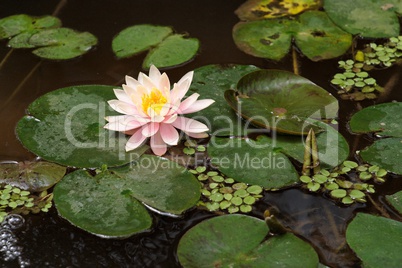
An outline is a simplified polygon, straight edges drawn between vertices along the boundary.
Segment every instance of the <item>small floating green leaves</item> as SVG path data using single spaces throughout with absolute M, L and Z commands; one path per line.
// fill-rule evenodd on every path
M 203 221 L 195 226 L 184 234 L 179 243 L 177 253 L 180 263 L 184 268 L 191 267 L 297 267 L 317 267 L 318 263 L 318 256 L 312 247 L 307 243 L 292 234 L 288 233 L 276 236 L 267 236 L 270 230 L 265 222 L 259 219 L 244 215 L 224 215 Z
M 89 51 L 89 50 L 98 43 L 97 38 L 89 32 L 79 32 L 72 29 L 66 28 L 59 28 L 55 29 L 45 30 L 34 35 L 29 39 L 29 43 L 39 48 L 35 49 L 32 53 L 42 58 L 50 59 L 55 60 L 62 60 L 71 59 L 82 55 Z
M 7 45 L 13 48 L 36 48 L 32 52 L 36 55 L 42 58 L 54 60 L 62 60 L 71 59 L 82 55 L 89 51 L 98 42 L 96 37 L 90 33 L 86 32 L 80 32 L 67 28 L 61 28 L 61 22 L 58 18 L 50 16 L 36 17 L 23 14 L 4 18 L 0 20 L 0 39 L 11 38 Z
M 21 189 L 26 190 L 33 192 L 38 192 L 43 191 L 51 187 L 59 181 L 64 175 L 66 171 L 66 167 L 55 164 L 43 161 L 37 162 L 20 162 L 0 163 L 0 184 L 8 184 L 17 187 Z
M 199 47 L 199 41 L 195 38 L 189 38 L 183 35 L 175 34 L 174 35 L 172 27 L 144 24 L 140 25 L 135 25 L 127 28 L 118 33 L 112 41 L 112 48 L 115 54 L 119 58 L 127 58 L 145 51 L 149 51 L 143 63 L 143 68 L 148 70 L 151 65 L 154 65 L 159 68 L 171 67 L 185 63 L 194 58 L 198 51 Z
M 348 0 L 324 0 L 324 8 L 329 17 L 340 27 L 346 31 L 354 35 L 360 35 L 364 37 L 379 38 L 390 37 L 399 35 L 400 29 L 398 15 L 402 13 L 402 5 L 401 1 L 397 0 L 377 1 L 379 0 L 356 0 L 352 1 Z
M 233 38 L 238 48 L 248 54 L 258 57 L 270 59 L 278 61 L 282 59 L 288 52 L 291 46 L 293 37 L 297 45 L 305 56 L 314 61 L 333 58 L 342 55 L 348 50 L 352 43 L 352 36 L 342 30 L 332 23 L 325 13 L 320 11 L 307 11 L 299 16 L 297 20 L 282 19 L 270 20 L 263 20 L 247 22 L 241 22 L 235 25 L 233 29 Z
M 401 248 L 402 248 L 402 223 L 391 219 L 381 217 L 363 213 L 358 213 L 352 221 L 347 227 L 346 236 L 347 241 L 351 248 L 355 251 L 357 255 L 362 261 L 362 267 L 399 267 L 402 262 Z
M 253 124 L 263 128 L 274 130 L 278 132 L 296 135 L 307 134 L 311 127 L 317 133 L 321 131 L 320 127 L 308 121 L 309 118 L 323 119 L 330 119 L 336 117 L 338 109 L 338 104 L 336 99 L 324 89 L 305 78 L 286 71 L 276 70 L 259 70 L 246 75 L 240 79 L 237 85 L 237 91 L 228 89 L 225 93 L 225 97 L 229 104 L 239 115 Z
M 152 219 L 144 206 L 141 202 L 151 208 L 165 213 L 178 215 L 197 204 L 200 196 L 200 186 L 195 177 L 184 168 L 169 160 L 159 157 L 144 154 L 138 161 L 126 166 L 102 171 L 93 178 L 87 171 L 81 170 L 73 172 L 64 177 L 62 181 L 57 184 L 54 190 L 54 199 L 56 207 L 61 216 L 65 218 L 75 225 L 91 233 L 104 237 L 126 237 L 149 229 L 152 224 Z
M 61 26 L 61 22 L 57 17 L 49 16 L 35 17 L 23 14 L 15 15 L 0 19 L 0 39 L 11 38 L 8 44 L 13 48 L 31 48 L 35 45 L 28 43 L 31 36 L 35 34 L 44 29 L 57 28 Z
M 111 86 L 91 85 L 83 85 L 63 88 L 48 93 L 35 100 L 28 108 L 28 115 L 23 117 L 18 123 L 16 131 L 19 139 L 26 148 L 46 160 L 68 166 L 83 167 L 100 167 L 104 164 L 111 166 L 123 165 L 137 159 L 148 148 L 144 146 L 130 152 L 125 152 L 124 147 L 128 138 L 124 135 L 118 135 L 103 128 L 105 124 L 104 116 L 117 114 L 109 110 L 106 102 L 115 97 Z

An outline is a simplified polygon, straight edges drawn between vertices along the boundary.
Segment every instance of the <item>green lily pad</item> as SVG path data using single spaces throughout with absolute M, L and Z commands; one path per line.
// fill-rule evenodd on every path
M 23 190 L 27 190 L 31 192 L 40 192 L 45 190 L 51 187 L 59 181 L 64 175 L 66 171 L 66 167 L 51 163 L 43 161 L 37 162 L 30 162 L 0 163 L 0 184 L 8 184 L 19 188 Z
M 258 57 L 279 61 L 288 53 L 291 45 L 293 37 L 297 45 L 305 56 L 314 61 L 333 58 L 343 55 L 348 50 L 352 43 L 352 36 L 342 30 L 332 23 L 325 13 L 320 11 L 307 11 L 298 17 L 298 20 L 282 19 L 252 21 L 250 22 L 241 22 L 235 25 L 233 29 L 233 38 L 238 48 L 248 54 Z
M 134 234 L 148 230 L 152 224 L 152 219 L 145 207 L 137 200 L 131 197 L 129 193 L 124 186 L 125 180 L 117 177 L 110 173 L 100 173 L 96 177 L 92 177 L 87 171 L 82 170 L 78 170 L 69 174 L 60 182 L 56 186 L 53 193 L 55 205 L 60 215 L 69 221 L 74 225 L 86 231 L 99 236 L 106 237 L 128 237 Z
M 55 29 L 44 30 L 39 32 L 35 34 L 29 39 L 29 43 L 36 47 L 41 47 L 36 49 L 31 52 L 42 58 L 50 59 L 55 60 L 62 60 L 71 59 L 82 55 L 88 52 L 91 48 L 97 44 L 97 38 L 89 32 L 80 32 L 67 28 L 59 28 Z
M 155 65 L 159 68 L 163 68 L 170 67 L 182 64 L 187 62 L 194 58 L 199 48 L 199 43 L 198 39 L 194 38 L 187 38 L 182 35 L 175 34 L 168 37 L 158 44 L 155 48 L 151 49 L 144 60 L 142 67 L 145 69 L 149 69 L 151 65 Z
M 378 38 L 398 36 L 400 31 L 400 27 L 397 14 L 402 14 L 402 2 L 398 0 L 389 0 L 385 1 L 371 0 L 357 0 L 353 1 L 347 0 L 339 0 L 335 1 L 331 0 L 324 0 L 324 8 L 331 20 L 344 30 L 354 35 L 360 35 L 364 37 Z
M 376 141 L 370 146 L 360 152 L 362 159 L 372 165 L 376 165 L 387 170 L 398 174 L 402 174 L 402 164 L 400 160 L 402 157 L 402 138 L 384 138 Z
M 335 118 L 338 110 L 338 102 L 332 95 L 306 78 L 294 74 L 290 72 L 278 70 L 259 70 L 244 76 L 239 81 L 237 85 L 237 91 L 229 89 L 225 93 L 225 97 L 229 104 L 238 114 L 251 123 L 260 127 L 283 133 L 296 135 L 307 134 L 310 129 L 314 129 L 316 133 L 320 132 L 321 128 L 309 122 L 308 118 L 326 119 Z
M 349 145 L 345 138 L 335 129 L 329 125 L 319 121 L 313 123 L 322 128 L 324 131 L 316 135 L 316 139 L 318 150 L 318 154 L 321 168 L 331 169 L 339 165 L 349 157 Z M 303 136 L 297 136 L 277 135 L 275 141 L 274 147 L 278 148 L 283 153 L 295 159 L 301 163 L 304 161 L 305 137 Z
M 31 36 L 35 34 L 44 29 L 57 28 L 61 26 L 61 22 L 57 17 L 49 16 L 35 17 L 23 14 L 6 17 L 1 19 L 0 20 L 0 39 L 10 38 L 8 45 L 14 48 L 31 48 L 35 45 L 28 43 Z
M 197 180 L 188 170 L 174 162 L 160 157 L 149 155 L 143 155 L 137 162 L 133 162 L 126 166 L 104 171 L 93 177 L 87 171 L 79 170 L 71 173 L 64 177 L 62 181 L 58 183 L 54 190 L 54 200 L 60 215 L 68 220 L 73 224 L 87 231 L 100 236 L 117 237 L 126 237 L 139 232 L 145 231 L 151 227 L 152 219 L 141 202 L 151 208 L 163 213 L 178 215 L 196 205 L 200 197 L 200 186 Z
M 293 0 L 289 1 L 279 0 L 248 0 L 239 7 L 235 12 L 238 17 L 242 20 L 250 21 L 251 20 L 256 20 L 276 18 L 288 16 L 296 15 L 307 10 L 314 9 L 318 9 L 322 5 L 320 0 Z
M 37 155 L 46 160 L 68 166 L 83 167 L 100 167 L 105 164 L 109 166 L 117 166 L 125 164 L 137 159 L 148 148 L 144 145 L 133 151 L 125 152 L 125 145 L 128 139 L 125 135 L 104 129 L 105 122 L 104 117 L 118 114 L 109 108 L 107 101 L 115 98 L 112 86 L 89 85 L 62 88 L 48 93 L 31 103 L 25 116 L 18 122 L 16 130 L 18 137 L 24 146 Z
M 211 99 L 215 100 L 215 103 L 205 109 L 195 113 L 189 114 L 188 117 L 196 119 L 204 123 L 209 127 L 211 135 L 221 136 L 238 135 L 243 135 L 247 130 L 244 123 L 229 106 L 224 97 L 225 90 L 236 87 L 236 85 L 242 76 L 254 71 L 259 70 L 257 67 L 248 65 L 207 65 L 194 70 L 194 74 L 193 81 L 190 87 L 188 94 L 199 93 L 202 99 Z
M 118 58 L 126 58 L 138 54 L 142 52 L 150 49 L 158 44 L 164 40 L 168 36 L 173 32 L 172 28 L 165 26 L 150 25 L 146 24 L 136 25 L 126 28 L 116 35 L 112 41 L 112 47 L 113 51 Z
M 365 133 L 374 132 L 379 135 L 384 136 L 402 137 L 402 102 L 392 102 L 390 103 L 386 103 L 370 106 L 365 108 L 353 115 L 350 121 L 350 127 L 352 132 L 359 133 Z
M 179 243 L 177 253 L 180 263 L 184 268 L 191 267 L 303 267 L 317 267 L 318 263 L 318 256 L 312 247 L 307 243 L 290 233 L 278 236 L 268 236 L 269 229 L 264 221 L 256 218 L 244 215 L 224 215 L 203 221 L 195 226 L 184 234 Z
M 400 191 L 392 195 L 388 195 L 386 196 L 386 200 L 396 209 L 402 214 L 402 191 Z
M 381 217 L 363 213 L 358 213 L 352 221 L 347 227 L 346 236 L 347 241 L 351 248 L 355 251 L 357 255 L 362 261 L 362 267 L 399 267 L 402 262 L 402 257 L 401 253 L 402 245 L 402 223 L 391 219 Z
M 238 138 L 228 138 L 212 137 L 208 145 L 208 153 L 211 158 L 211 164 L 218 168 L 224 174 L 238 181 L 254 185 L 259 185 L 268 189 L 277 189 L 289 186 L 298 182 L 298 174 L 294 167 L 286 156 L 280 152 L 276 152 L 272 145 L 272 141 L 269 137 L 263 136 L 259 136 L 256 141 L 250 139 Z

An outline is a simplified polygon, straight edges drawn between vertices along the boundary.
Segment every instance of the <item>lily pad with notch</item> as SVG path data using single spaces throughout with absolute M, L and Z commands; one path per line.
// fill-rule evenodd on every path
M 68 166 L 87 168 L 100 167 L 105 164 L 110 167 L 122 165 L 138 159 L 147 149 L 145 145 L 127 153 L 124 148 L 128 138 L 123 134 L 107 130 L 102 127 L 106 124 L 104 117 L 118 113 L 109 109 L 107 101 L 115 98 L 112 86 L 96 85 L 83 85 L 63 88 L 50 92 L 40 97 L 30 104 L 27 111 L 28 115 L 24 116 L 17 124 L 16 132 L 19 139 L 26 148 L 45 160 Z
M 310 245 L 294 235 L 290 233 L 274 236 L 269 236 L 269 229 L 265 221 L 252 217 L 244 215 L 224 215 L 205 220 L 195 226 L 186 232 L 180 240 L 177 251 L 178 258 L 180 263 L 184 268 L 191 267 L 317 267 L 318 263 L 318 256 L 314 250 Z
M 402 190 L 391 195 L 387 195 L 386 198 L 387 202 L 391 204 L 395 209 L 399 211 L 400 214 L 402 214 Z
M 278 61 L 287 55 L 290 49 L 293 38 L 303 54 L 311 60 L 316 61 L 333 58 L 343 55 L 350 47 L 352 43 L 352 36 L 335 25 L 323 11 L 308 11 L 298 16 L 296 20 L 290 19 L 282 19 L 262 20 L 246 22 L 240 22 L 234 26 L 232 33 L 234 41 L 239 49 L 246 53 L 256 57 L 265 58 Z
M 330 119 L 336 117 L 338 110 L 338 102 L 332 95 L 306 78 L 294 74 L 290 72 L 279 70 L 260 70 L 244 76 L 239 81 L 237 85 L 237 91 L 230 89 L 225 92 L 225 97 L 229 104 L 238 114 L 246 120 L 259 127 L 277 131 L 277 132 L 296 135 L 307 134 L 311 127 L 317 133 L 323 130 L 322 128 L 309 122 L 309 118 L 318 119 Z
M 56 186 L 54 190 L 54 199 L 56 207 L 61 216 L 81 229 L 102 237 L 127 237 L 150 229 L 152 225 L 152 218 L 143 204 L 162 213 L 173 215 L 179 215 L 193 206 L 198 202 L 200 195 L 200 185 L 196 178 L 187 170 L 176 163 L 160 157 L 149 155 L 143 155 L 138 161 L 126 166 L 100 172 L 94 177 L 90 175 L 88 171 L 78 170 L 67 175 Z
M 29 42 L 30 37 L 42 30 L 46 29 L 57 28 L 61 26 L 61 21 L 56 17 L 50 16 L 46 16 L 36 17 L 23 14 L 18 15 L 14 15 L 0 19 L 0 39 L 10 38 L 8 45 L 13 48 L 31 48 L 36 46 Z
M 27 190 L 31 192 L 40 192 L 45 190 L 51 187 L 61 180 L 64 175 L 66 171 L 66 167 L 57 164 L 44 161 L 40 161 L 32 162 L 24 161 L 26 162 L 0 162 L 0 184 L 7 184 L 16 187 L 23 190 Z

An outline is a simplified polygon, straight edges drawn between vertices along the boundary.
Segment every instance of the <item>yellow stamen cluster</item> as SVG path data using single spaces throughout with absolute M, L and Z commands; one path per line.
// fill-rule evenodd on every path
M 163 95 L 161 91 L 156 88 L 153 88 L 150 93 L 150 94 L 145 95 L 145 93 L 142 97 L 142 108 L 145 113 L 147 113 L 149 108 L 153 109 L 156 114 L 159 115 L 162 108 L 165 104 L 166 104 L 167 100 Z

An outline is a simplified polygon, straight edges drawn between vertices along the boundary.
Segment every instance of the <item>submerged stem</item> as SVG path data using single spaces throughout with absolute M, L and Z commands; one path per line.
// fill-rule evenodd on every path
M 315 133 L 313 129 L 311 129 L 311 150 L 312 160 L 313 170 L 313 174 L 318 174 L 320 171 L 320 163 L 318 155 L 318 148 Z
M 299 75 L 300 75 L 299 65 L 298 61 L 297 52 L 295 46 L 292 46 L 292 54 L 293 70 L 294 74 Z
M 309 131 L 305 141 L 305 147 L 304 154 L 302 171 L 302 175 L 310 176 L 311 161 L 312 160 L 311 153 L 311 134 L 312 130 L 310 128 L 310 131 Z
M 4 65 L 9 57 L 10 57 L 14 50 L 12 47 L 0 63 L 0 71 Z
M 381 215 L 385 217 L 390 218 L 390 215 L 381 207 L 373 200 L 371 196 L 367 194 L 366 196 L 377 210 Z

